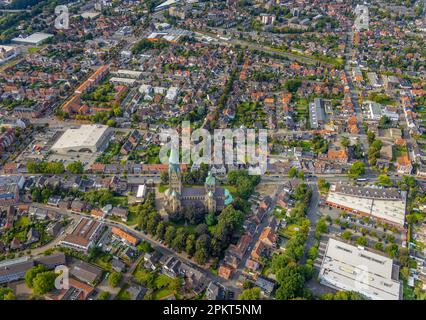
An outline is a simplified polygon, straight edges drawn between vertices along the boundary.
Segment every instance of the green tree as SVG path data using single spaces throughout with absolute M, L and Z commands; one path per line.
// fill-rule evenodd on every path
M 374 248 L 377 250 L 382 251 L 383 249 L 383 244 L 381 242 L 377 242 L 376 244 L 375 242 Z
M 302 84 L 301 80 L 295 80 L 291 79 L 286 82 L 285 85 L 286 90 L 287 90 L 291 93 L 296 93 L 298 89 L 299 89 Z
M 352 236 L 352 233 L 348 230 L 347 230 L 342 233 L 342 237 L 346 240 L 350 240 Z
M 350 144 L 350 142 L 348 138 L 346 137 L 342 137 L 340 142 L 342 146 L 342 147 L 347 148 Z
M 205 248 L 201 248 L 196 251 L 194 255 L 195 260 L 198 264 L 203 265 L 205 263 L 206 263 L 208 256 L 207 250 Z
M 246 289 L 239 295 L 238 299 L 241 300 L 259 300 L 260 298 L 260 288 L 256 287 L 254 288 Z
M 5 294 L 3 300 L 6 300 L 4 301 L 9 300 L 9 301 L 11 300 L 15 300 L 17 299 L 14 293 L 13 292 L 9 292 Z
M 293 167 L 289 169 L 288 174 L 290 178 L 295 178 L 297 175 L 297 169 Z
M 97 300 L 109 300 L 111 295 L 108 291 L 103 291 L 98 295 Z
M 367 134 L 367 139 L 369 144 L 372 144 L 375 139 L 375 137 L 376 137 L 374 132 L 370 131 L 368 131 Z
M 366 246 L 368 242 L 367 241 L 366 237 L 362 236 L 361 236 L 357 238 L 356 243 L 361 246 Z
M 296 263 L 292 262 L 285 267 L 279 270 L 277 274 L 277 278 L 279 285 L 275 295 L 276 299 L 281 300 L 286 300 L 293 299 L 297 297 L 302 297 L 303 293 L 305 278 L 303 272 L 300 267 Z
M 111 287 L 114 288 L 118 286 L 122 278 L 122 274 L 118 272 L 111 272 L 111 273 L 108 278 L 108 282 Z
M 32 283 L 33 287 L 33 290 L 35 294 L 42 295 L 54 289 L 54 283 L 57 276 L 54 272 L 50 271 L 45 271 L 47 272 L 38 273 L 35 278 L 34 278 Z
M 77 162 L 70 163 L 67 167 L 67 171 L 68 171 L 74 174 L 82 174 L 84 171 L 84 167 L 82 162 L 80 161 L 75 161 Z
M 325 193 L 328 192 L 328 191 L 330 187 L 330 183 L 328 183 L 325 179 L 321 178 L 319 178 L 317 184 L 318 182 L 318 187 L 320 191 Z
M 360 161 L 355 161 L 349 170 L 349 175 L 352 177 L 356 178 L 364 174 L 365 174 L 365 165 L 364 163 Z
M 166 243 L 170 245 L 175 237 L 176 231 L 175 227 L 171 226 L 167 226 L 165 233 L 164 239 L 166 242 Z
M 146 241 L 142 240 L 140 244 L 137 247 L 138 251 L 140 251 L 144 252 L 149 253 L 153 251 L 153 249 L 150 243 Z
M 378 176 L 378 181 L 379 185 L 385 186 L 389 186 L 393 184 L 392 183 L 389 176 L 384 174 Z
M 28 270 L 25 274 L 25 282 L 28 288 L 33 288 L 33 282 L 37 274 L 48 271 L 46 267 L 42 265 L 38 265 Z
M 7 287 L 0 287 L 0 300 L 16 300 L 16 298 L 11 288 Z

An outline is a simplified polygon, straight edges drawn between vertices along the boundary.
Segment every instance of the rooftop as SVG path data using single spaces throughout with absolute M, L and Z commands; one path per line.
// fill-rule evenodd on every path
M 65 131 L 64 133 L 52 147 L 53 150 L 57 149 L 70 148 L 94 147 L 109 128 L 108 126 L 100 125 L 83 125 L 78 128 L 71 128 Z
M 322 283 L 340 289 L 358 292 L 373 300 L 399 300 L 401 296 L 401 285 L 397 278 L 398 274 L 395 269 L 392 259 L 367 250 L 362 247 L 358 247 L 330 238 L 326 250 L 319 275 Z

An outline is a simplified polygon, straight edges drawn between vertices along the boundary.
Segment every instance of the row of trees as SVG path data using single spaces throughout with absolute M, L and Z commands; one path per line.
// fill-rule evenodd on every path
M 63 163 L 59 162 L 40 162 L 30 161 L 27 166 L 28 172 L 34 174 L 62 174 L 66 171 Z M 69 172 L 75 174 L 82 174 L 84 171 L 84 167 L 80 160 L 69 164 L 66 169 Z
M 306 297 L 311 294 L 303 287 L 306 280 L 312 277 L 313 271 L 313 267 L 311 264 L 299 265 L 298 262 L 304 253 L 305 245 L 308 235 L 310 222 L 306 217 L 307 210 L 309 205 L 312 192 L 304 182 L 298 186 L 292 196 L 297 200 L 295 206 L 290 212 L 289 223 L 295 223 L 300 226 L 299 231 L 287 241 L 285 252 L 274 256 L 272 260 L 272 270 L 276 276 L 278 285 L 275 295 L 276 299 L 284 300 L 293 299 L 300 297 Z
M 369 163 L 371 166 L 375 166 L 378 158 L 380 157 L 380 152 L 382 145 L 382 141 L 376 138 L 375 132 L 369 131 L 367 133 L 367 139 L 369 144 L 368 155 L 368 159 Z
M 65 172 L 65 168 L 63 164 L 60 162 L 36 162 L 32 161 L 27 164 L 27 166 L 28 172 L 34 174 L 61 174 Z

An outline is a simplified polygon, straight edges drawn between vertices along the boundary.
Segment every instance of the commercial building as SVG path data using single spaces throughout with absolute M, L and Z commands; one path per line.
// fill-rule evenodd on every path
M 19 52 L 17 48 L 12 46 L 10 46 L 0 45 L 0 64 L 12 59 L 17 56 Z
M 389 223 L 401 229 L 404 228 L 406 208 L 406 192 L 395 189 L 387 189 L 367 187 L 360 187 L 348 185 L 339 184 L 335 185 L 332 185 L 326 199 L 326 205 L 364 216 L 372 216 L 377 219 L 387 223 Z
M 78 128 L 71 128 L 65 131 L 65 132 L 52 147 L 51 150 L 60 154 L 68 154 L 72 152 L 85 152 L 94 153 L 101 150 L 106 147 L 112 134 L 112 130 L 108 126 L 102 125 L 83 125 Z
M 79 260 L 79 261 L 73 264 L 70 270 L 70 274 L 76 278 L 89 284 L 92 284 L 99 280 L 102 274 L 102 269 L 99 268 L 86 262 Z
M 385 116 L 391 120 L 394 121 L 399 121 L 399 116 L 397 112 L 391 111 L 386 107 L 374 102 L 368 102 L 369 114 L 369 118 L 376 121 L 380 120 L 383 116 Z
M 120 69 L 116 71 L 111 71 L 111 75 L 112 74 L 117 77 L 122 78 L 127 78 L 134 79 L 138 80 L 142 78 L 143 73 L 140 71 L 128 70 L 122 69 Z
M 0 185 L 0 206 L 2 206 L 11 205 L 16 203 L 19 202 L 19 188 L 17 184 L 12 184 L 10 185 Z
M 324 102 L 323 100 L 319 98 L 315 98 L 313 103 L 310 103 L 309 107 L 309 111 L 310 123 L 311 129 L 317 129 L 322 125 L 326 123 L 326 115 L 325 111 Z
M 402 291 L 402 287 L 398 279 L 399 271 L 399 267 L 393 264 L 393 260 L 389 258 L 368 250 L 363 247 L 358 247 L 330 238 L 328 242 L 320 270 L 319 277 L 321 283 L 339 290 L 351 291 L 355 291 L 372 300 L 397 300 L 401 299 Z
M 36 45 L 36 46 L 41 44 L 48 39 L 54 36 L 52 35 L 54 34 L 50 34 L 39 32 L 38 32 L 26 37 L 17 37 L 12 39 L 12 42 L 27 45 Z
M 103 225 L 101 222 L 92 220 L 87 218 L 82 218 L 69 235 L 68 233 L 61 242 L 62 245 L 73 248 L 78 250 L 87 252 L 91 247 L 95 245 L 102 231 Z

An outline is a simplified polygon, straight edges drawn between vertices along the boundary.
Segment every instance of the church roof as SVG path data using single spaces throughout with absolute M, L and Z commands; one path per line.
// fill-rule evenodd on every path
M 225 198 L 224 203 L 226 205 L 228 205 L 232 203 L 233 202 L 233 198 L 231 194 L 228 189 L 224 189 Z

